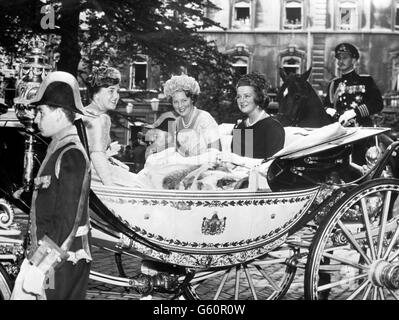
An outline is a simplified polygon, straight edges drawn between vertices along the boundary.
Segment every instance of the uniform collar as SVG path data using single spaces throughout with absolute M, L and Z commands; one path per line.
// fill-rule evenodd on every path
M 63 129 L 53 137 L 51 142 L 48 147 L 47 152 L 48 153 L 52 153 L 53 151 L 75 139 L 78 138 L 76 127 L 72 124 Z
M 355 69 L 352 69 L 351 71 L 342 75 L 342 78 L 346 78 L 354 76 L 356 73 Z

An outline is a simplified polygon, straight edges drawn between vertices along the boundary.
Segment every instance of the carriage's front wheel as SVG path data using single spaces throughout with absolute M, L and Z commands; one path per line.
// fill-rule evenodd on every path
M 246 263 L 217 270 L 213 270 L 197 272 L 187 287 L 183 288 L 183 295 L 186 299 L 241 300 L 274 300 L 279 299 L 284 296 L 293 280 L 297 268 L 289 262 L 298 251 L 287 246 L 274 251 L 259 259 Z
M 335 204 L 314 237 L 310 250 L 305 272 L 305 298 L 309 299 L 380 300 L 390 299 L 399 300 L 399 179 L 377 179 L 365 183 L 353 189 Z

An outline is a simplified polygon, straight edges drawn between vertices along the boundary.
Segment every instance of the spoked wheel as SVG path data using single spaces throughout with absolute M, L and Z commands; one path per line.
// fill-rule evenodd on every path
M 355 188 L 342 198 L 334 205 L 318 230 L 310 248 L 305 273 L 305 299 L 382 300 L 399 300 L 399 179 L 377 179 L 365 183 Z
M 286 264 L 297 252 L 297 249 L 293 249 L 287 246 L 272 252 L 261 258 L 247 263 L 216 270 L 203 271 L 196 273 L 187 287 L 183 289 L 183 295 L 185 299 L 218 300 L 274 300 L 279 299 L 284 296 L 293 280 L 296 270 L 296 266 Z
M 9 276 L 5 270 L 2 264 L 0 262 L 0 300 L 9 300 L 11 296 L 12 288 L 12 282 Z

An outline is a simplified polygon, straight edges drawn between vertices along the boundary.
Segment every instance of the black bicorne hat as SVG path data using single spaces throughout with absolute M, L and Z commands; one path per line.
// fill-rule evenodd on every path
M 47 105 L 60 108 L 68 109 L 74 112 L 79 113 L 83 113 L 78 109 L 76 108 L 72 88 L 67 84 L 63 82 L 51 82 L 47 87 L 43 95 L 39 101 L 32 103 L 35 105 Z
M 74 76 L 66 72 L 61 71 L 57 71 L 49 74 L 41 84 L 35 97 L 31 102 L 32 105 L 39 105 L 44 104 L 56 107 L 68 109 L 74 112 L 83 114 L 84 109 L 81 100 L 78 82 Z

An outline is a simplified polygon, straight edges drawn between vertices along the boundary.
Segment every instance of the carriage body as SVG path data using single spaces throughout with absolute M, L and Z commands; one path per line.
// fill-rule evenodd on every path
M 172 190 L 130 190 L 126 188 L 107 187 L 96 185 L 91 187 L 104 204 L 134 231 L 147 240 L 169 250 L 169 255 L 133 242 L 110 237 L 99 231 L 93 230 L 94 243 L 111 248 L 120 247 L 127 251 L 138 251 L 152 258 L 164 262 L 192 268 L 219 268 L 246 262 L 261 256 L 283 244 L 289 231 L 304 215 L 316 196 L 319 188 L 315 187 L 309 189 L 282 193 L 269 191 L 247 192 L 238 190 L 222 192 L 218 191 L 208 192 Z
M 173 190 L 146 190 L 104 186 L 99 184 L 92 184 L 92 189 L 111 212 L 130 229 L 148 241 L 170 251 L 168 255 L 129 240 L 122 236 L 118 239 L 105 234 L 99 230 L 94 231 L 94 242 L 111 249 L 121 248 L 125 251 L 137 251 L 160 261 L 191 268 L 215 268 L 243 263 L 253 260 L 282 245 L 291 229 L 307 215 L 311 206 L 323 201 L 328 202 L 329 193 L 335 186 L 320 191 L 321 183 L 303 187 L 298 185 L 282 191 L 262 190 L 250 191 L 248 189 L 225 191 Z M 325 132 L 323 136 L 316 132 L 315 137 L 306 137 L 301 130 L 300 138 L 291 137 L 291 142 L 273 159 L 264 168 L 273 169 L 274 163 L 283 160 L 299 159 L 385 132 L 385 128 L 363 128 L 337 131 L 338 126 L 333 125 L 329 132 Z

